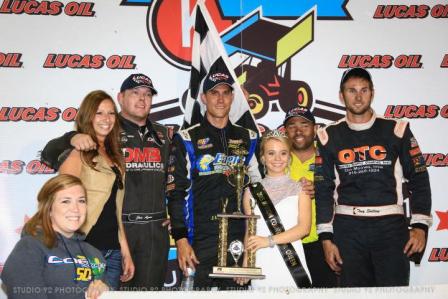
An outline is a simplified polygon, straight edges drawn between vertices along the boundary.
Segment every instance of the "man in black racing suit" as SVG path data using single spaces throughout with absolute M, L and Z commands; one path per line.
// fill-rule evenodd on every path
M 431 224 L 431 194 L 428 174 L 422 154 L 407 122 L 400 120 L 390 120 L 377 117 L 371 107 L 374 91 L 371 76 L 365 69 L 355 68 L 345 72 L 341 80 L 340 97 L 345 104 L 347 112 L 346 118 L 318 130 L 318 153 L 316 159 L 315 181 L 317 212 L 317 230 L 324 249 L 326 260 L 333 270 L 341 273 L 341 287 L 404 286 L 409 285 L 409 258 L 425 249 L 428 228 Z M 402 184 L 405 180 L 410 191 L 411 229 L 408 229 L 403 207 Z
M 120 137 L 126 167 L 125 192 L 122 218 L 135 269 L 134 278 L 129 282 L 122 285 L 122 290 L 148 291 L 162 289 L 165 279 L 169 246 L 169 235 L 167 227 L 166 202 L 165 198 L 166 170 L 169 153 L 169 145 L 170 141 L 167 128 L 157 123 L 151 122 L 148 118 L 153 95 L 158 94 L 149 77 L 142 74 L 132 74 L 122 84 L 118 98 L 121 110 L 118 118 L 122 129 Z M 87 135 L 70 132 L 60 138 L 50 141 L 42 152 L 42 161 L 54 168 L 57 169 L 72 148 L 71 144 L 79 150 L 89 150 L 97 146 Z
M 172 228 L 171 233 L 177 244 L 179 266 L 186 273 L 188 267 L 196 270 L 194 285 L 195 289 L 205 290 L 215 287 L 219 289 L 238 289 L 243 288 L 230 279 L 213 279 L 208 276 L 212 271 L 212 267 L 217 265 L 218 231 L 218 223 L 216 215 L 222 212 L 223 201 L 228 198 L 226 213 L 233 213 L 237 208 L 235 188 L 228 183 L 225 173 L 229 171 L 231 166 L 236 164 L 242 159 L 248 167 L 248 172 L 253 182 L 261 180 L 255 153 L 258 136 L 255 132 L 232 124 L 229 120 L 229 113 L 233 97 L 232 81 L 230 74 L 223 72 L 210 72 L 206 78 L 201 98 L 207 109 L 206 114 L 202 122 L 187 129 L 179 131 L 173 139 L 168 175 L 167 189 L 168 205 Z M 229 220 L 229 245 L 232 240 L 244 241 L 245 225 L 245 220 Z M 229 253 L 227 259 L 227 266 L 235 263 Z

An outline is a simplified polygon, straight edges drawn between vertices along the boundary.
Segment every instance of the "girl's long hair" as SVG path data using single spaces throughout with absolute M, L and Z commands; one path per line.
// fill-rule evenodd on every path
M 109 94 L 101 90 L 98 90 L 88 93 L 81 104 L 76 117 L 76 128 L 79 133 L 88 134 L 98 145 L 98 140 L 92 123 L 100 104 L 105 100 L 109 100 L 112 102 L 116 116 L 116 119 L 111 132 L 105 138 L 104 144 L 106 152 L 112 162 L 120 168 L 121 172 L 124 172 L 124 166 L 123 157 L 120 150 L 120 142 L 119 144 L 120 130 L 117 107 Z M 97 149 L 89 151 L 83 151 L 81 154 L 83 161 L 92 168 L 95 169 L 96 163 L 92 160 L 99 154 Z

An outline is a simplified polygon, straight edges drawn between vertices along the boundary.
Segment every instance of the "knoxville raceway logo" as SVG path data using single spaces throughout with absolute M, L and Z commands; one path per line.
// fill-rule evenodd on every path
M 348 0 L 324 1 L 286 1 L 264 0 L 245 1 L 207 0 L 205 5 L 218 32 L 229 57 L 243 54 L 247 58 L 237 65 L 233 65 L 236 75 L 249 94 L 248 101 L 255 118 L 259 119 L 268 113 L 271 106 L 271 111 L 286 111 L 298 105 L 311 108 L 314 102 L 325 107 L 315 110 L 316 116 L 331 120 L 336 120 L 342 117 L 342 109 L 330 110 L 336 105 L 313 99 L 312 88 L 304 81 L 291 77 L 291 59 L 314 41 L 314 20 L 351 20 L 352 18 L 346 8 Z M 196 0 L 123 0 L 120 5 L 148 6 L 148 12 L 146 25 L 149 39 L 153 47 L 163 59 L 173 66 L 186 71 L 190 70 L 193 29 L 195 20 L 194 11 Z M 155 107 L 154 119 L 159 120 L 183 114 L 180 108 L 175 112 L 165 109 L 171 102 Z M 288 26 L 284 25 L 284 20 L 292 20 L 293 24 Z M 281 69 L 287 70 L 280 75 Z M 244 44 L 240 39 L 244 36 Z M 183 106 L 183 100 L 179 100 Z M 162 110 L 158 113 L 158 107 Z

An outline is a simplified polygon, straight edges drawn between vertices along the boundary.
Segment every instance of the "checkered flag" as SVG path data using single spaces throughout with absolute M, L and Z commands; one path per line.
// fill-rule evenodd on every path
M 195 11 L 195 23 L 193 39 L 190 83 L 185 105 L 185 114 L 183 128 L 185 128 L 200 122 L 204 118 L 205 108 L 199 97 L 202 90 L 203 80 L 210 70 L 223 70 L 227 69 L 227 72 L 231 74 L 235 82 L 237 82 L 235 74 L 216 28 L 211 18 L 205 5 L 202 1 L 198 1 Z M 233 123 L 255 131 L 259 133 L 259 131 L 247 101 L 239 84 L 233 83 L 235 97 L 230 112 L 230 121 Z

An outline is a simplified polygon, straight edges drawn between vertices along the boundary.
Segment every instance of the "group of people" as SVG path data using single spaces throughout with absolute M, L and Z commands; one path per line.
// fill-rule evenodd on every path
M 17 291 L 26 286 L 53 289 L 53 294 L 40 294 L 51 297 L 64 281 L 82 292 L 72 292 L 75 298 L 82 298 L 85 292 L 93 298 L 105 290 L 162 290 L 166 272 L 170 232 L 176 243 L 179 266 L 185 275 L 195 270 L 194 288 L 198 290 L 230 290 L 263 287 L 401 286 L 409 284 L 409 258 L 424 250 L 431 221 L 431 197 L 428 174 L 419 147 L 406 122 L 382 119 L 371 108 L 374 92 L 372 77 L 364 68 L 346 70 L 341 80 L 339 95 L 347 110 L 346 118 L 320 129 L 312 113 L 306 107 L 296 107 L 287 112 L 283 124 L 284 130 L 273 130 L 259 141 L 258 133 L 232 123 L 228 118 L 234 97 L 232 76 L 225 71 L 211 71 L 204 80 L 201 99 L 206 111 L 201 122 L 179 131 L 171 138 L 166 127 L 148 120 L 152 99 L 157 93 L 150 78 L 142 74 L 133 74 L 123 82 L 117 99 L 122 111 L 118 113 L 112 97 L 102 91 L 92 91 L 82 102 L 76 120 L 76 130 L 48 143 L 42 153 L 42 160 L 61 173 L 44 185 L 38 197 L 38 212 L 25 227 L 22 237 L 5 264 L 1 277 L 11 298 L 23 298 Z M 236 262 L 245 267 L 249 252 L 256 252 L 258 265 L 267 279 L 250 281 L 244 278 L 213 278 L 208 275 L 217 264 L 218 217 L 225 201 L 227 212 L 237 210 L 235 189 L 228 181 L 227 176 L 239 162 L 244 164 L 252 184 L 260 183 L 268 201 L 246 189 L 243 200 L 243 213 L 252 214 L 253 201 L 258 202 L 255 213 L 267 217 L 258 221 L 258 234 L 248 237 L 245 220 L 229 220 L 228 240 L 243 240 L 244 256 Z M 404 212 L 402 187 L 405 181 L 411 194 L 410 209 L 412 216 L 409 225 Z M 33 261 L 21 258 L 34 252 Z M 227 265 L 235 263 L 229 253 Z

